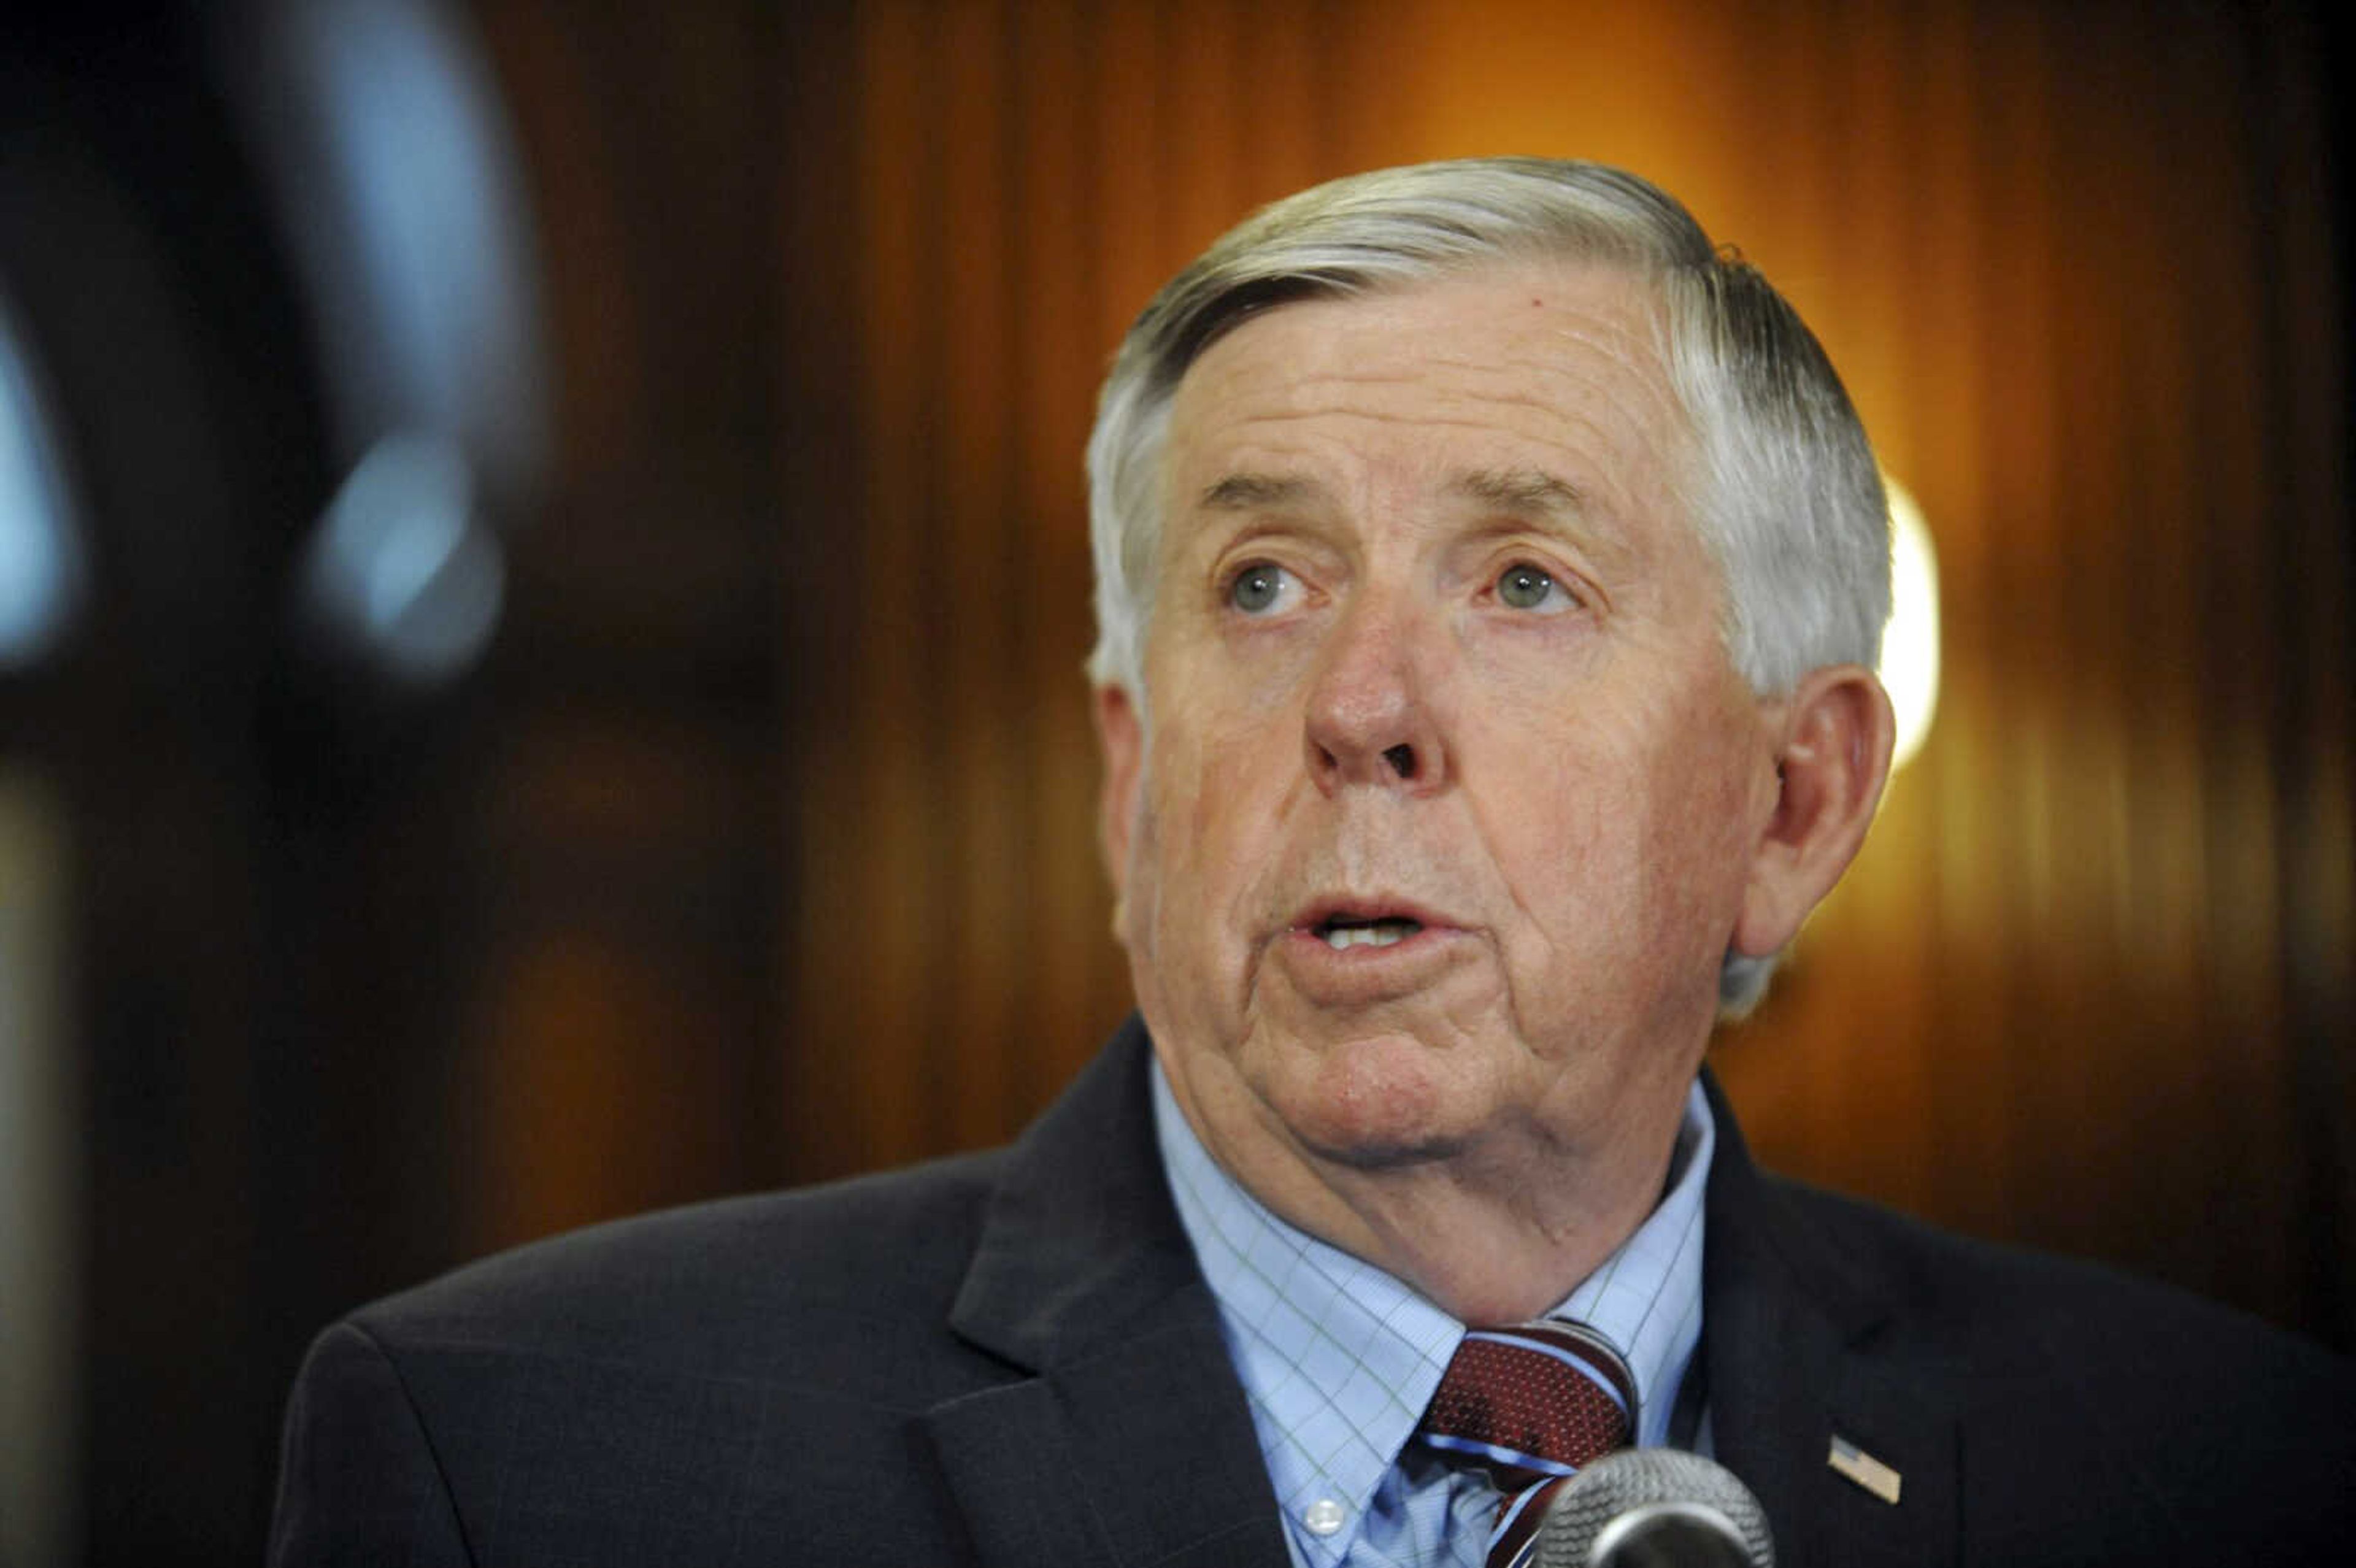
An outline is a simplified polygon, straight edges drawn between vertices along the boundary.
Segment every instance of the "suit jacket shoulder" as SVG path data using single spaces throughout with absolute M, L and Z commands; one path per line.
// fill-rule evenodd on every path
M 1141 1029 L 1133 1021 L 1055 1108 L 1010 1149 L 806 1191 L 735 1200 L 595 1229 L 498 1257 L 357 1313 L 318 1340 L 291 1401 L 273 1559 L 277 1563 L 1154 1563 L 1160 1568 L 1280 1568 L 1289 1556 L 1245 1401 L 1155 1154 Z M 1930 1565 L 2330 1561 L 2356 1520 L 2356 1399 L 2347 1364 L 2233 1313 L 2099 1269 L 1989 1246 L 1759 1173 L 1723 1101 L 1708 1197 L 1702 1373 L 1717 1453 L 1763 1500 L 1786 1565 Z M 1869 1486 L 1829 1463 L 1836 1441 L 1875 1462 Z
M 969 1256 L 993 1161 L 986 1157 L 810 1191 L 736 1200 L 594 1228 L 496 1257 L 358 1312 L 315 1344 L 290 1408 L 274 1553 L 278 1562 L 730 1562 L 740 1548 L 790 1528 L 807 1548 L 824 1539 L 804 1516 L 847 1526 L 876 1495 L 875 1476 L 907 1477 L 934 1467 L 914 1419 L 944 1397 L 1009 1379 L 1005 1364 L 947 1333 L 944 1327 Z M 923 1487 L 900 1487 L 902 1508 L 919 1506 Z
M 800 1191 L 737 1199 L 598 1227 L 505 1253 L 359 1311 L 316 1341 L 290 1403 L 273 1559 L 279 1563 L 1284 1563 L 1273 1499 L 1209 1299 L 1162 1183 L 1136 1030 L 1012 1148 Z
M 1705 1280 L 1705 1334 L 1714 1433 L 1722 1456 L 1760 1492 L 1792 1560 L 1811 1563 L 2301 1562 L 2329 1556 L 2356 1526 L 2356 1370 L 2341 1358 L 2237 1312 L 2105 1268 L 1973 1241 L 1850 1199 L 1764 1175 L 1751 1165 L 1736 1131 L 1713 1172 Z M 1831 1464 L 1836 1437 L 1903 1477 L 1890 1503 Z
M 356 1312 L 351 1324 L 384 1344 L 451 1355 L 536 1358 L 723 1382 L 783 1380 L 844 1397 L 907 1403 L 956 1379 L 974 1359 L 969 1349 L 951 1366 L 908 1356 L 906 1347 L 930 1340 L 955 1343 L 941 1331 L 968 1268 L 1004 1151 L 803 1189 L 734 1198 L 587 1228 L 504 1253 Z M 987 1375 L 988 1361 L 963 1375 Z

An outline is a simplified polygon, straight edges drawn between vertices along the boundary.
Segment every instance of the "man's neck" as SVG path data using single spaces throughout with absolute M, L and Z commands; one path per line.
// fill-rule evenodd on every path
M 1212 1130 L 1233 1120 L 1201 1115 L 1181 1084 L 1173 1083 L 1178 1104 L 1198 1138 L 1230 1175 L 1281 1219 L 1406 1283 L 1461 1321 L 1476 1325 L 1514 1323 L 1538 1317 L 1563 1298 L 1636 1231 L 1657 1202 L 1670 1168 L 1683 1098 L 1666 1100 L 1657 1114 L 1615 1117 L 1608 1136 L 1587 1148 L 1506 1137 L 1444 1156 L 1366 1168 L 1338 1161 L 1304 1147 L 1261 1108 L 1258 1111 L 1271 1136 L 1225 1147 Z M 1207 1086 L 1212 1093 L 1248 1093 L 1233 1080 Z

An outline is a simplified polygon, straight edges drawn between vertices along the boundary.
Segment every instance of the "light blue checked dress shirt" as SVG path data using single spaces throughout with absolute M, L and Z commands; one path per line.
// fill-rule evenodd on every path
M 1209 1156 L 1177 1107 L 1157 1062 L 1151 1079 L 1162 1156 L 1179 1213 L 1219 1306 L 1226 1345 L 1247 1393 L 1295 1563 L 1302 1568 L 1398 1568 L 1444 1563 L 1481 1568 L 1496 1497 L 1485 1477 L 1443 1466 L 1420 1447 L 1402 1453 L 1467 1327 L 1390 1276 L 1281 1221 L 1234 1181 Z M 1697 1083 L 1689 1093 L 1665 1195 L 1644 1224 L 1550 1314 L 1588 1323 L 1622 1351 L 1638 1388 L 1637 1443 L 1660 1445 L 1700 1331 L 1704 1189 L 1714 1142 L 1714 1121 Z

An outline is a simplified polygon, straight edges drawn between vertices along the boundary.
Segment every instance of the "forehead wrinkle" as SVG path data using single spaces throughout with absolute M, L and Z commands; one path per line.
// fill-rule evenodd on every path
M 1580 351 L 1566 355 L 1557 344 L 1537 346 L 1530 352 L 1490 357 L 1460 357 L 1444 351 L 1420 355 L 1409 361 L 1359 368 L 1333 368 L 1299 370 L 1278 387 L 1245 388 L 1239 394 L 1224 384 L 1233 378 L 1224 373 L 1193 388 L 1214 428 L 1224 425 L 1284 422 L 1337 413 L 1388 423 L 1408 422 L 1449 426 L 1475 422 L 1425 416 L 1406 419 L 1374 408 L 1354 406 L 1349 393 L 1365 389 L 1425 391 L 1489 408 L 1519 410 L 1593 425 L 1593 416 L 1575 411 L 1579 404 L 1597 396 L 1621 405 L 1633 395 L 1678 422 L 1682 409 L 1655 358 L 1574 333 L 1563 333 Z M 1516 379 L 1515 371 L 1534 373 L 1544 385 L 1534 389 L 1497 386 L 1497 381 Z
M 1552 407 L 1552 389 L 1567 382 L 1582 390 L 1599 390 L 1604 382 L 1633 377 L 1648 398 L 1665 402 L 1670 389 L 1655 362 L 1575 336 L 1581 352 L 1566 355 L 1555 345 L 1536 346 L 1526 352 L 1480 357 L 1440 352 L 1419 355 L 1407 361 L 1357 368 L 1302 369 L 1286 380 L 1281 393 L 1286 402 L 1309 402 L 1361 389 L 1432 390 L 1486 402 Z M 1497 388 L 1497 381 L 1516 379 L 1530 372 L 1550 387 L 1528 390 Z M 1622 394 L 1634 389 L 1616 388 Z
M 1414 428 L 1462 429 L 1490 434 L 1497 434 L 1497 428 L 1492 421 L 1474 417 L 1456 418 L 1422 411 L 1403 412 L 1385 410 L 1357 409 L 1340 411 L 1326 409 L 1255 411 L 1234 421 L 1237 429 L 1343 417 L 1355 421 Z M 1529 406 L 1563 417 L 1559 411 L 1542 402 L 1532 402 Z
M 1599 473 L 1600 484 L 1577 484 L 1541 461 L 1460 467 L 1436 479 L 1435 494 L 1545 522 L 1566 533 L 1585 533 L 1620 510 L 1617 488 L 1642 486 L 1643 476 Z M 1340 494 L 1322 478 L 1285 471 L 1308 454 L 1280 456 L 1272 472 L 1248 459 L 1195 493 L 1200 510 L 1223 512 L 1299 511 L 1333 505 Z M 1565 409 L 1541 398 L 1511 400 L 1517 405 L 1544 414 L 1559 428 L 1524 436 L 1570 457 L 1574 471 L 1592 467 L 1597 453 L 1624 453 L 1633 434 L 1640 451 L 1653 445 L 1648 436 L 1621 429 L 1594 411 Z M 1494 421 L 1477 416 L 1457 419 L 1421 413 L 1355 408 L 1346 415 L 1355 422 L 1426 432 L 1462 431 L 1488 439 L 1499 433 Z M 1225 434 L 1326 419 L 1332 411 L 1290 410 L 1243 414 Z
M 1207 434 L 1226 434 L 1238 428 L 1288 423 L 1336 416 L 1384 424 L 1470 429 L 1495 434 L 1495 427 L 1475 411 L 1459 419 L 1426 410 L 1402 413 L 1379 407 L 1343 406 L 1302 395 L 1308 389 L 1296 386 L 1283 406 L 1240 408 L 1232 403 L 1218 408 Z M 1452 391 L 1457 400 L 1479 410 L 1517 410 L 1584 429 L 1617 445 L 1628 435 L 1649 440 L 1647 432 L 1633 428 L 1615 432 L 1601 417 L 1604 411 L 1579 406 L 1584 400 L 1561 398 L 1546 392 L 1432 388 Z M 1329 379 L 1422 387 L 1429 379 L 1413 375 Z M 1674 402 L 1664 398 L 1664 407 L 1676 408 Z

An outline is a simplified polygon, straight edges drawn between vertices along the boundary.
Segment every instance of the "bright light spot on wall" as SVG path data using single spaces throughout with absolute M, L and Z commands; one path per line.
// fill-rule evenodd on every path
M 220 8 L 220 47 L 264 172 L 274 183 L 327 377 L 327 398 L 346 457 L 357 455 L 387 432 L 426 429 L 462 443 L 494 503 L 509 504 L 531 488 L 546 459 L 548 411 L 537 293 L 538 263 L 519 165 L 497 84 L 463 7 L 437 0 L 271 0 Z
M 352 472 L 328 509 L 307 553 L 303 580 L 309 611 L 324 617 L 333 635 L 397 677 L 419 685 L 439 684 L 461 673 L 480 656 L 497 626 L 506 576 L 502 552 L 477 511 L 473 469 L 454 442 L 407 432 L 380 441 Z
M 14 328 L 5 301 L 0 301 L 0 668 L 32 664 L 53 645 L 80 606 L 84 571 L 80 539 L 30 358 Z
M 1890 697 L 1897 720 L 1892 770 L 1907 763 L 1921 747 L 1930 729 L 1936 707 L 1940 668 L 1940 624 L 1936 558 L 1928 526 L 1917 503 L 1907 490 L 1885 472 L 1883 478 L 1890 506 L 1892 549 L 1892 614 L 1885 634 L 1879 674 Z

